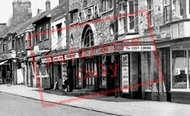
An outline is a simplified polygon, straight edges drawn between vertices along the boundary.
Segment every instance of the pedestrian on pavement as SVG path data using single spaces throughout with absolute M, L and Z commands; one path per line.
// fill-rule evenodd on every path
M 64 79 L 63 77 L 62 86 L 62 93 L 63 91 L 62 95 L 66 95 L 67 93 L 68 81 L 67 77 L 65 77 Z
M 7 71 L 6 77 L 7 79 L 7 86 L 10 86 L 11 84 L 11 80 L 10 71 Z

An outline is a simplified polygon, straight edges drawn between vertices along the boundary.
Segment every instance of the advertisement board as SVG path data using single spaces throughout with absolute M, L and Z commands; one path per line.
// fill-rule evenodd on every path
M 122 54 L 122 63 L 121 61 L 122 66 L 121 64 L 122 68 L 120 69 L 122 69 L 121 76 L 122 76 L 121 80 L 122 78 L 122 92 L 125 93 L 129 93 L 129 58 L 128 54 L 124 54 L 123 56 Z

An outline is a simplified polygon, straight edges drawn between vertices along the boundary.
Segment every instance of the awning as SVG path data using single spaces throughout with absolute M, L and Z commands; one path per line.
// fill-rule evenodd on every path
M 7 62 L 9 61 L 7 59 L 6 61 L 0 62 L 0 65 L 2 65 Z

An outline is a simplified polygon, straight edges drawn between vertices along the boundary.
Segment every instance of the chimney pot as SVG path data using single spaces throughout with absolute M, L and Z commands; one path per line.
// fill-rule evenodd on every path
M 46 9 L 47 11 L 50 10 L 50 4 L 51 4 L 49 0 L 47 0 L 45 4 L 46 5 Z

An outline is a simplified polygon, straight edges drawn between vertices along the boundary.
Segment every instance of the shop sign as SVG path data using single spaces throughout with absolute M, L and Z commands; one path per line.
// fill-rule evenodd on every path
M 57 57 L 53 57 L 53 62 L 54 62 L 58 61 L 58 57 L 56 56 Z
M 45 59 L 41 59 L 42 64 L 43 63 L 47 63 L 52 62 L 51 58 L 43 58 Z
M 148 45 L 149 46 L 124 46 L 123 51 L 155 51 L 156 50 L 156 46 L 152 46 Z
M 129 59 L 128 61 L 129 57 L 128 54 L 124 54 L 123 56 L 122 54 L 122 75 L 121 73 L 122 79 L 122 85 L 121 89 L 122 87 L 122 92 L 125 93 L 129 93 L 129 61 L 128 63 Z
M 171 49 L 173 50 L 177 50 L 186 49 L 187 47 L 187 45 L 182 45 L 184 46 L 172 46 Z M 189 46 L 188 45 L 188 47 L 189 47 Z
M 57 56 L 58 61 L 63 61 L 64 59 L 62 54 L 61 56 Z
M 83 50 L 82 52 L 82 56 L 81 57 L 91 56 L 96 55 L 102 54 L 115 52 L 115 50 L 114 46 L 109 46 L 103 45 L 105 46 L 101 46 L 98 48 L 92 48 L 89 50 Z
M 115 51 L 114 46 L 107 46 L 101 47 L 100 45 L 99 52 L 103 54 L 106 53 L 116 52 Z
M 165 27 L 161 29 L 160 36 L 161 39 L 164 39 L 168 37 L 171 37 L 171 32 L 170 27 Z
M 72 54 L 66 54 L 65 56 L 65 60 L 76 59 L 74 58 L 79 58 L 79 54 L 78 53 L 74 53 Z

